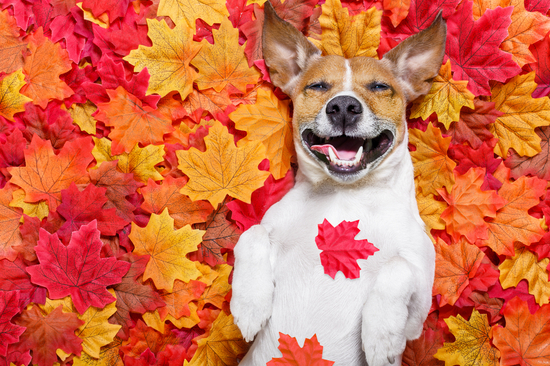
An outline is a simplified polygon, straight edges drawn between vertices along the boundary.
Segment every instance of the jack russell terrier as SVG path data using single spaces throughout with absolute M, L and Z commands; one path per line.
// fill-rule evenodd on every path
M 406 342 L 419 337 L 430 308 L 435 264 L 435 252 L 419 214 L 415 196 L 413 165 L 408 150 L 408 134 L 405 114 L 407 103 L 428 92 L 441 66 L 445 50 L 446 25 L 440 13 L 429 28 L 405 40 L 379 60 L 366 57 L 345 58 L 338 56 L 321 56 L 321 52 L 290 24 L 280 19 L 268 0 L 265 4 L 265 21 L 263 31 L 263 54 L 273 83 L 290 96 L 294 104 L 293 133 L 299 168 L 295 185 L 281 200 L 270 208 L 261 222 L 243 233 L 235 248 L 235 263 L 230 307 L 236 323 L 247 341 L 255 340 L 240 366 L 259 366 L 282 354 L 278 349 L 279 332 L 296 337 L 300 345 L 315 334 L 323 348 L 323 359 L 335 361 L 334 366 L 373 366 L 400 365 Z M 347 279 L 339 272 L 334 279 L 324 273 L 315 239 L 319 226 L 326 218 L 334 226 L 344 221 L 359 221 L 360 232 L 355 239 L 367 239 L 380 250 L 366 260 L 358 260 L 361 270 L 359 279 Z

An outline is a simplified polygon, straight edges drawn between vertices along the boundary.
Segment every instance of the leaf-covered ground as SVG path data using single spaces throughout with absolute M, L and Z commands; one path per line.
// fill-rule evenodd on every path
M 260 48 L 264 0 L 83 0 L 0 0 L 0 365 L 235 365 L 249 347 L 232 321 L 229 305 L 234 247 L 242 231 L 259 222 L 266 210 L 293 186 L 294 160 L 290 120 L 292 106 L 287 97 L 270 84 Z M 407 365 L 548 365 L 550 361 L 550 237 L 549 152 L 550 120 L 550 2 L 541 0 L 272 0 L 277 13 L 300 30 L 327 55 L 379 57 L 407 37 L 429 26 L 440 10 L 448 24 L 445 60 L 429 94 L 413 102 L 408 111 L 411 153 L 415 168 L 419 207 L 437 251 L 437 264 L 432 307 L 421 338 L 408 344 L 403 361 Z M 281 334 L 281 356 L 269 364 L 328 364 L 314 335 L 301 348 L 291 336 Z

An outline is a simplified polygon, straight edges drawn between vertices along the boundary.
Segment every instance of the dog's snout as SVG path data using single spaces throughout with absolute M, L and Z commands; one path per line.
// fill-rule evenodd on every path
M 363 111 L 361 103 L 355 98 L 351 96 L 339 96 L 332 99 L 326 106 L 326 114 L 334 125 L 341 128 L 344 134 L 346 127 L 350 127 L 356 124 L 360 117 Z

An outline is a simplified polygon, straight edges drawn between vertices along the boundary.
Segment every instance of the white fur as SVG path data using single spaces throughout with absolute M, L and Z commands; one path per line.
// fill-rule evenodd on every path
M 323 347 L 323 358 L 335 362 L 335 366 L 370 366 L 400 365 L 406 340 L 418 338 L 430 307 L 435 263 L 434 247 L 423 229 L 414 194 L 414 175 L 406 137 L 402 143 L 393 147 L 393 151 L 374 169 L 367 168 L 361 183 L 337 184 L 326 169 L 307 152 L 300 141 L 295 141 L 299 166 L 295 185 L 285 197 L 269 209 L 260 225 L 254 226 L 242 235 L 235 249 L 235 269 L 233 277 L 233 295 L 230 306 L 236 323 L 247 340 L 255 340 L 240 366 L 263 366 L 274 357 L 282 357 L 278 347 L 279 332 L 296 337 L 300 345 L 315 334 Z M 319 225 L 326 219 L 334 226 L 345 220 L 350 221 L 359 220 L 359 232 L 356 239 L 367 239 L 379 249 L 372 257 L 358 261 L 361 268 L 360 279 L 348 279 L 339 271 L 334 280 L 325 273 L 320 261 L 320 252 L 315 243 Z M 369 128 L 369 118 L 364 118 L 361 128 Z

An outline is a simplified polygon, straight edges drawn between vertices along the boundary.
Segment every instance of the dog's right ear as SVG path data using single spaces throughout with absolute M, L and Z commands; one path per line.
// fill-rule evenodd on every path
M 279 18 L 269 0 L 264 3 L 264 10 L 265 18 L 263 28 L 263 54 L 266 65 L 269 69 L 270 76 L 272 83 L 280 88 L 286 93 L 290 95 L 296 83 L 298 76 L 305 68 L 312 58 L 321 56 L 321 51 L 308 41 L 306 37 L 293 26 L 287 22 Z

